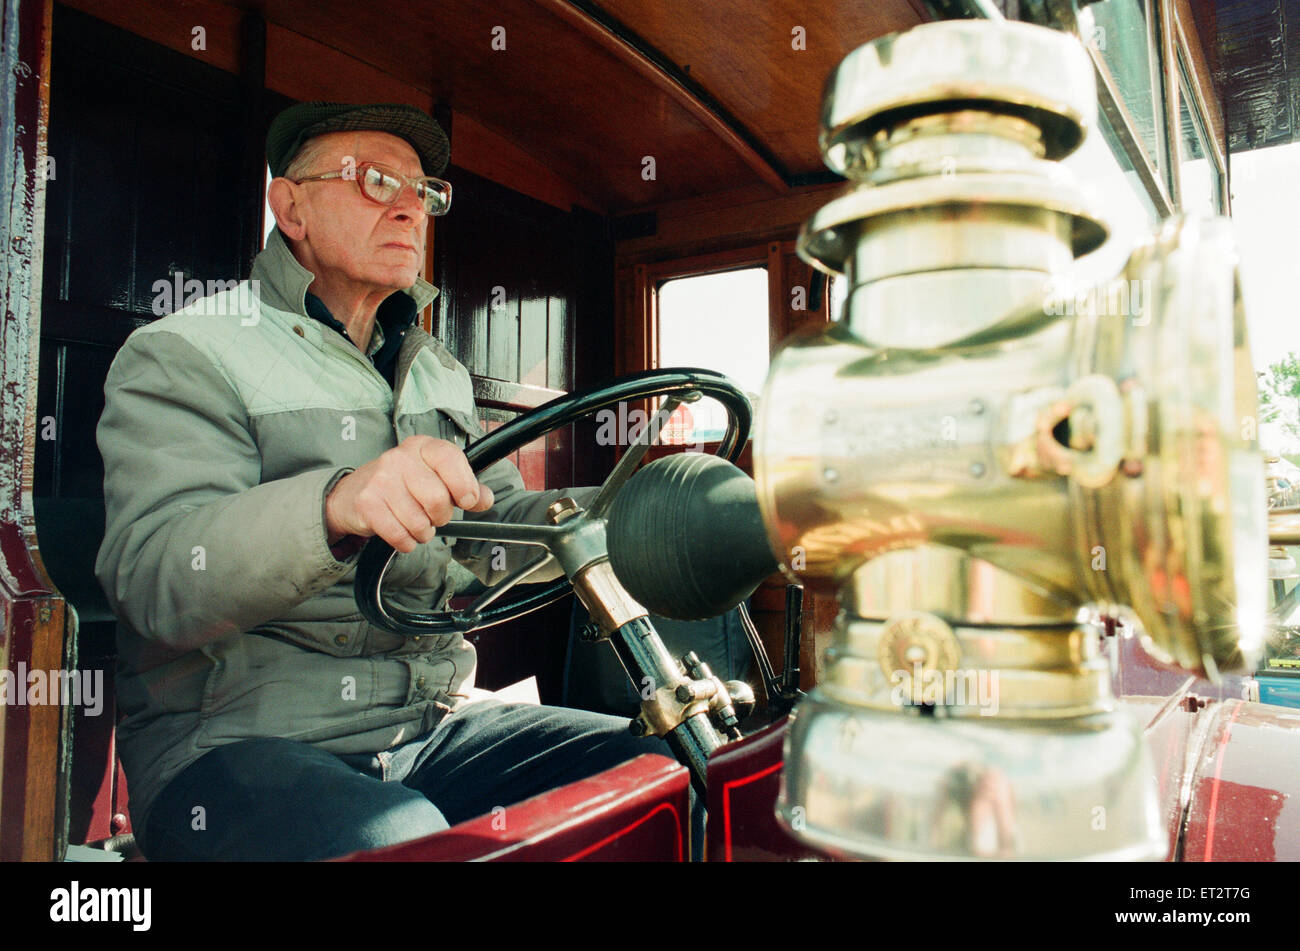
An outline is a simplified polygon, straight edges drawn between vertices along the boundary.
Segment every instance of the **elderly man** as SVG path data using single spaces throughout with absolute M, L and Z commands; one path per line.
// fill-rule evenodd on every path
M 451 187 L 435 178 L 447 162 L 447 139 L 428 114 L 408 106 L 308 103 L 283 111 L 268 132 L 269 202 L 277 223 L 244 286 L 200 300 L 133 333 L 109 372 L 98 441 L 106 466 L 107 531 L 95 570 L 119 619 L 119 736 L 139 844 L 149 858 L 319 859 L 420 837 L 651 751 L 667 753 L 666 743 L 630 737 L 625 719 L 481 698 L 473 686 L 475 650 L 458 635 L 401 638 L 370 627 L 356 611 L 351 579 L 364 539 L 378 534 L 402 553 L 389 575 L 412 605 L 445 604 L 457 589 L 457 561 L 490 584 L 528 555 L 494 559 L 490 543 L 450 545 L 435 529 L 460 516 L 534 522 L 562 492 L 526 492 L 516 468 L 503 461 L 476 478 L 461 449 L 479 434 L 468 372 L 415 322 L 437 291 L 420 278 L 430 216 L 446 212 Z

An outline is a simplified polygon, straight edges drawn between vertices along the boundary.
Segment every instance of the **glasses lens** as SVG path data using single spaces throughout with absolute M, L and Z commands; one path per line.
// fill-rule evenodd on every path
M 369 198 L 386 205 L 391 204 L 396 200 L 403 184 L 399 180 L 373 166 L 365 169 L 361 182 L 363 191 Z
M 423 202 L 427 214 L 431 216 L 443 215 L 447 212 L 451 199 L 451 187 L 448 183 L 433 179 L 421 182 L 417 187 L 417 194 Z

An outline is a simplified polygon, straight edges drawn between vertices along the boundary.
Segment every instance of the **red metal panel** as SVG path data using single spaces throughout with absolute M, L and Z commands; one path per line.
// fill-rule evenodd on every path
M 96 842 L 131 831 L 125 776 L 116 745 L 115 727 L 117 720 L 113 656 L 84 665 L 82 669 L 102 668 L 104 680 L 104 705 L 98 716 L 89 716 L 81 706 L 75 710 L 74 745 L 69 813 L 69 842 L 73 844 Z
M 1281 707 L 1233 700 L 1212 705 L 1197 716 L 1208 718 L 1205 741 L 1197 757 L 1183 850 L 1184 861 L 1292 861 L 1300 859 L 1300 712 Z
M 108 699 L 101 715 L 92 717 L 79 707 L 76 711 L 74 732 L 73 772 L 71 788 L 69 841 L 73 844 L 101 841 L 115 834 L 111 827 L 116 808 L 114 789 L 116 775 L 120 768 L 116 757 L 114 704 Z M 113 698 L 113 681 L 106 671 L 105 690 L 108 698 Z
M 354 854 L 338 861 L 684 861 L 687 854 L 687 832 L 689 825 L 688 773 L 682 766 L 662 756 L 647 753 L 610 770 L 538 796 L 494 814 L 467 821 L 441 833 L 398 846 Z
M 113 753 L 114 773 L 113 796 L 113 815 L 110 821 L 110 833 L 115 836 L 133 832 L 129 809 L 129 793 L 125 773 L 116 746 L 114 737 Z
M 787 832 L 775 817 L 775 804 L 780 785 L 787 718 L 739 741 L 725 745 L 710 758 L 708 769 L 708 808 L 707 857 L 709 861 L 792 861 L 809 858 L 828 859 L 827 855 L 804 845 Z

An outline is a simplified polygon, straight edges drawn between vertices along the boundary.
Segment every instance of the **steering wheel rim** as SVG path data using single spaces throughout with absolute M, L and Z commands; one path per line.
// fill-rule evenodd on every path
M 736 463 L 742 451 L 752 424 L 752 408 L 748 398 L 733 381 L 716 371 L 686 367 L 643 371 L 548 402 L 494 430 L 464 449 L 467 458 L 476 476 L 516 450 L 557 429 L 622 402 L 661 396 L 700 394 L 716 398 L 728 412 L 728 428 L 716 454 Z M 359 609 L 368 622 L 383 630 L 404 636 L 462 633 L 512 620 L 556 601 L 570 591 L 571 583 L 567 575 L 546 584 L 536 591 L 502 605 L 470 614 L 462 611 L 407 611 L 383 601 L 382 581 L 397 552 L 378 535 L 368 540 L 357 564 L 353 593 Z M 617 465 L 602 485 L 601 495 L 618 470 Z

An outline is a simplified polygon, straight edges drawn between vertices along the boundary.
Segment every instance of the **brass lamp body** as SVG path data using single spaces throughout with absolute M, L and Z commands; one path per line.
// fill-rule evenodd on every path
M 822 152 L 851 185 L 805 225 L 798 248 L 807 261 L 850 284 L 844 316 L 829 328 L 789 341 L 773 361 L 761 405 L 754 470 L 771 543 L 789 576 L 836 595 L 841 606 L 821 683 L 794 712 L 778 813 L 797 836 L 846 855 L 915 858 L 1156 858 L 1166 849 L 1140 729 L 1114 709 L 1108 664 L 1099 647 L 1102 615 L 1124 617 L 1152 655 L 1207 677 L 1253 665 L 1262 645 L 1267 561 L 1263 461 L 1255 442 L 1255 379 L 1248 356 L 1234 246 L 1225 220 L 1175 219 L 1136 249 L 1120 274 L 1083 295 L 1058 296 L 1073 261 L 1105 241 L 1106 227 L 1058 160 L 1077 147 L 1095 120 L 1095 92 L 1089 57 L 1074 37 L 1021 23 L 947 21 L 878 40 L 849 55 L 828 83 L 823 115 Z

